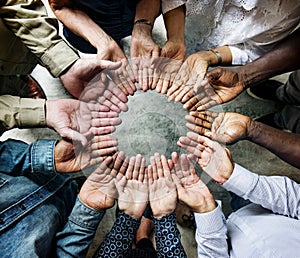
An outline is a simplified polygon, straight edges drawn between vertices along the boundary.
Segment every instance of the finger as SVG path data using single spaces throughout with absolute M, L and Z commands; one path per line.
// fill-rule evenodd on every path
M 194 125 L 195 124 L 187 123 L 186 126 L 189 130 L 193 131 L 200 135 L 211 135 L 211 131 L 210 130 L 203 127 Z
M 117 155 L 114 160 L 113 173 L 115 176 L 119 173 L 120 169 L 124 162 L 126 157 L 124 152 L 121 151 L 117 153 Z
M 113 126 L 106 126 L 104 127 L 93 127 L 90 129 L 93 135 L 105 135 L 111 133 L 115 131 L 115 127 Z
M 116 147 L 108 147 L 110 148 L 105 148 L 94 150 L 92 150 L 91 155 L 93 157 L 97 157 L 97 156 L 99 157 L 108 156 L 113 154 L 117 152 L 118 150 L 118 148 Z
M 185 119 L 191 123 L 207 128 L 211 128 L 211 124 L 213 121 L 213 119 L 205 114 L 201 112 L 193 112 L 194 114 L 197 113 L 197 115 L 196 116 L 188 115 L 185 116 Z
M 148 165 L 147 169 L 148 175 L 148 184 L 151 185 L 154 181 L 153 173 L 153 169 L 152 165 Z
M 158 175 L 157 166 L 156 164 L 155 157 L 152 156 L 150 159 L 150 163 L 152 168 L 152 177 L 154 181 L 158 179 Z
M 170 82 L 170 74 L 169 74 L 167 75 L 166 76 L 166 77 L 163 81 L 162 88 L 160 93 L 162 94 L 166 94 L 168 90 Z
M 58 132 L 63 138 L 67 138 L 67 139 L 75 141 L 80 142 L 82 146 L 86 146 L 87 144 L 87 140 L 85 136 L 78 132 L 69 128 L 65 128 L 58 131 Z
M 188 177 L 190 173 L 189 172 L 189 166 L 188 159 L 186 154 L 182 154 L 180 160 L 180 162 L 183 174 L 184 177 Z
M 117 106 L 115 105 L 110 101 L 103 96 L 102 96 L 98 98 L 98 102 L 101 104 L 106 106 L 111 110 L 115 112 L 119 112 L 118 113 L 122 110 Z
M 119 174 L 125 175 L 129 164 L 129 157 L 126 157 L 121 166 L 119 170 Z
M 122 101 L 115 95 L 111 92 L 109 90 L 105 90 L 107 91 L 104 91 L 103 96 L 109 101 L 116 106 L 118 106 L 122 111 L 126 112 L 128 109 L 127 105 Z
M 96 137 L 100 139 L 96 141 L 97 140 L 93 139 L 93 144 L 92 142 L 91 149 L 93 150 L 106 148 L 111 147 L 117 146 L 118 144 L 118 143 L 117 139 L 111 136 L 107 136 L 107 137 L 107 139 L 102 139 L 105 138 L 106 136 L 95 136 Z M 102 138 L 100 137 L 104 137 Z
M 163 169 L 161 161 L 161 156 L 157 153 L 155 153 L 154 158 L 155 156 L 155 161 L 157 169 L 158 177 L 159 178 L 163 178 L 164 174 L 163 173 Z
M 127 170 L 126 171 L 126 177 L 129 181 L 130 180 L 133 178 L 133 173 L 136 157 L 134 156 L 130 158 Z
M 104 172 L 109 166 L 113 161 L 112 157 L 109 157 L 107 158 L 102 162 L 101 163 L 97 169 L 94 171 L 99 174 L 105 173 Z
M 179 157 L 177 152 L 172 152 L 171 157 L 174 164 L 178 163 L 178 159 Z
M 169 178 L 171 180 L 172 180 L 171 175 L 170 169 L 168 163 L 168 162 L 165 156 L 163 154 L 161 157 L 161 161 L 163 172 L 163 176 Z
M 133 174 L 132 179 L 137 180 L 138 180 L 140 168 L 142 159 L 142 155 L 140 154 L 138 154 L 135 159 L 134 167 L 133 170 Z
M 139 182 L 144 182 L 144 177 L 146 173 L 145 169 L 146 161 L 144 157 L 142 157 L 142 160 L 141 160 L 139 172 L 138 179 Z
M 116 112 L 111 111 L 107 112 L 91 111 L 91 114 L 92 118 L 113 118 L 118 117 L 118 113 Z
M 118 125 L 121 124 L 122 120 L 118 117 L 113 117 L 115 118 L 98 118 L 92 119 L 91 124 L 94 127 L 102 127 L 114 125 Z

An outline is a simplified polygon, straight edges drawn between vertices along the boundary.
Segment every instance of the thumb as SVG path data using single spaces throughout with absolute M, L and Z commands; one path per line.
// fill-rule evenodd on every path
M 114 62 L 106 60 L 97 60 L 97 61 L 99 65 L 102 70 L 105 69 L 116 69 L 120 67 L 122 63 L 120 62 L 122 61 Z
M 218 80 L 221 76 L 223 72 L 221 68 L 217 68 L 212 70 L 208 72 L 207 71 L 206 78 L 209 82 L 210 81 Z
M 85 136 L 78 132 L 69 128 L 65 128 L 58 131 L 58 132 L 63 138 L 67 138 L 67 139 L 79 142 L 83 145 L 81 146 L 86 146 L 87 144 L 87 140 Z

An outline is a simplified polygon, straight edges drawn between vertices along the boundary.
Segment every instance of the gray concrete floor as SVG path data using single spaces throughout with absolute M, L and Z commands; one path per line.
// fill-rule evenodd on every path
M 183 152 L 177 147 L 176 142 L 178 138 L 186 133 L 185 122 L 184 117 L 187 113 L 182 108 L 181 103 L 168 102 L 166 97 L 153 91 L 145 93 L 138 90 L 133 97 L 129 97 L 128 104 L 129 108 L 128 112 L 119 114 L 123 122 L 119 127 L 114 134 L 119 138 L 119 149 L 124 151 L 128 155 L 135 155 L 141 153 L 148 158 L 155 152 L 159 152 L 165 154 L 169 157 L 172 151 Z M 300 175 L 299 170 L 282 161 L 267 150 L 248 141 L 242 141 L 232 146 L 228 146 L 232 154 L 234 161 L 254 172 L 265 175 L 286 175 L 300 182 Z M 258 100 L 251 98 L 247 93 L 243 93 L 237 98 L 231 102 L 219 107 L 219 111 L 229 111 L 241 113 L 249 116 L 253 118 L 279 109 L 280 107 L 276 102 Z M 70 97 L 63 87 L 58 79 L 54 79 L 44 68 L 38 66 L 32 74 L 38 80 L 45 90 L 48 99 L 66 98 Z M 58 135 L 53 130 L 47 129 L 14 129 L 5 133 L 0 139 L 14 138 L 23 140 L 30 143 L 36 139 L 48 139 L 52 138 L 59 139 Z M 100 225 L 95 238 L 88 255 L 89 258 L 110 229 L 114 221 L 114 208 L 107 212 L 103 220 Z M 217 199 L 221 200 L 223 204 L 224 212 L 229 213 L 230 195 L 207 177 L 203 176 L 203 178 Z M 188 256 L 192 258 L 197 257 L 193 230 L 185 228 L 179 226 L 182 236 L 182 241 Z M 165 39 L 165 33 L 160 24 L 155 26 L 154 35 L 162 45 Z M 286 74 L 275 78 L 284 82 L 288 76 Z M 128 52 L 128 39 L 124 42 Z M 198 168 L 200 175 L 201 170 Z

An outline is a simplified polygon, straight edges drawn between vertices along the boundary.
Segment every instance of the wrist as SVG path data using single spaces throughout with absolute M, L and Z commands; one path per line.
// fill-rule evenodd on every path
M 250 120 L 247 126 L 247 139 L 251 141 L 255 141 L 256 137 L 262 133 L 262 127 L 261 129 L 262 124 L 251 119 Z
M 192 207 L 193 211 L 196 213 L 207 213 L 212 211 L 216 209 L 217 205 L 213 197 L 211 195 L 211 197 L 206 199 L 206 201 L 205 205 L 203 205 L 196 207 Z

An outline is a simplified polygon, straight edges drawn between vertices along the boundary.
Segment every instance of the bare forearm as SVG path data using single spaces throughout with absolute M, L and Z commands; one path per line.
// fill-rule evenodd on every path
M 280 130 L 274 128 L 255 121 L 252 121 L 250 126 L 248 130 L 248 140 L 249 140 L 257 144 L 266 148 L 272 152 L 283 160 L 296 167 L 300 169 L 300 135 L 287 132 Z
M 300 61 L 299 63 L 300 55 L 300 47 L 299 49 L 300 41 L 300 29 L 299 29 L 293 33 L 280 43 L 272 50 L 253 62 L 243 66 L 239 68 L 240 72 L 245 75 L 245 84 L 247 88 L 254 84 L 260 83 L 260 82 L 276 75 L 295 70 L 300 68 Z
M 136 6 L 136 10 L 135 21 L 142 19 L 146 19 L 150 21 L 153 25 L 156 18 L 159 14 L 160 8 L 160 1 L 158 0 L 139 0 Z
M 168 40 L 176 41 L 185 42 L 185 36 L 184 38 L 185 28 L 185 7 L 186 6 L 182 5 L 168 12 L 163 15 L 164 19 L 165 27 L 166 27 L 167 35 Z
M 101 49 L 106 46 L 112 41 L 111 37 L 104 32 L 88 15 L 83 12 L 79 10 L 67 7 L 64 7 L 60 9 L 54 10 L 56 17 L 68 28 L 74 33 L 79 36 L 83 38 L 87 41 L 97 49 Z

